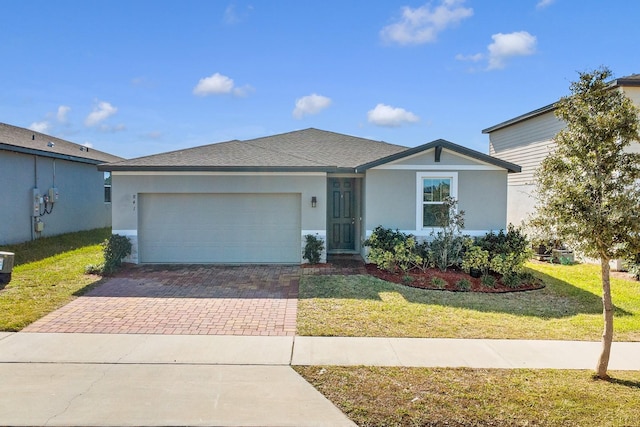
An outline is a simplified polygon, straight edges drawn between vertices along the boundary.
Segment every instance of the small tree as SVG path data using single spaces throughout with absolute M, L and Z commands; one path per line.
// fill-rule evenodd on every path
M 462 256 L 464 248 L 470 245 L 471 240 L 462 235 L 462 231 L 464 228 L 464 218 L 465 212 L 457 209 L 458 203 L 456 199 L 451 197 L 445 197 L 443 201 L 443 209 L 440 213 L 436 214 L 436 224 L 443 224 L 441 231 L 430 233 L 431 240 L 430 247 L 432 252 L 434 265 L 442 271 L 446 271 L 449 267 L 458 266 L 462 263 Z
M 579 80 L 571 84 L 571 96 L 562 98 L 556 105 L 556 116 L 567 124 L 566 128 L 557 134 L 555 140 L 557 147 L 542 163 L 537 173 L 537 193 L 538 201 L 532 225 L 541 229 L 557 233 L 558 237 L 586 256 L 600 260 L 601 270 L 604 328 L 602 338 L 602 351 L 597 364 L 596 373 L 599 378 L 606 378 L 613 334 L 613 308 L 610 285 L 610 260 L 620 258 L 640 252 L 640 222 L 637 215 L 640 210 L 640 155 L 624 152 L 631 142 L 640 140 L 638 110 L 622 92 L 610 86 L 606 81 L 611 75 L 610 70 L 603 67 L 590 72 L 580 73 Z

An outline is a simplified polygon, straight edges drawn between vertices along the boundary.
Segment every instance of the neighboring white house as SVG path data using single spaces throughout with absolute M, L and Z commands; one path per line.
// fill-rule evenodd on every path
M 105 174 L 97 169 L 97 164 L 122 160 L 118 157 L 34 131 L 6 124 L 0 123 L 0 245 L 18 243 L 42 237 L 77 231 L 111 226 L 111 210 L 109 181 L 105 182 Z
M 535 201 L 534 194 L 535 186 L 534 175 L 542 161 L 553 149 L 555 145 L 554 140 L 555 135 L 566 126 L 564 122 L 555 117 L 555 103 L 505 121 L 481 131 L 490 136 L 489 151 L 491 155 L 506 161 L 516 163 L 522 167 L 521 173 L 508 175 L 508 201 L 507 222 L 518 225 L 534 211 Z M 611 87 L 623 92 L 640 107 L 640 73 L 611 81 Z M 629 149 L 635 152 L 640 152 L 640 144 L 634 143 Z
M 475 235 L 506 228 L 507 175 L 520 170 L 519 166 L 443 140 L 438 140 L 412 148 L 314 129 L 298 131 L 244 141 L 230 141 L 102 165 L 98 169 L 112 173 L 113 195 L 113 233 L 129 236 L 134 247 L 129 261 L 139 263 L 301 263 L 305 235 L 312 234 L 324 240 L 329 253 L 364 253 L 363 242 L 378 225 L 426 237 L 435 227 L 432 212 L 442 205 L 443 198 L 449 194 L 459 200 L 459 208 L 466 211 L 466 232 Z

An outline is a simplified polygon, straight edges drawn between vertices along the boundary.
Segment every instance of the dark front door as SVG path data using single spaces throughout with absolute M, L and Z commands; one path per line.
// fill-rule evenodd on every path
M 328 243 L 328 251 L 351 251 L 355 250 L 355 223 L 356 219 L 355 204 L 355 178 L 329 178 L 328 183 L 328 232 L 329 236 Z

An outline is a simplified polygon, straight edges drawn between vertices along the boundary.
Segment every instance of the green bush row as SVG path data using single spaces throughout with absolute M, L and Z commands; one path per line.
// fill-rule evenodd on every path
M 374 229 L 372 235 L 363 243 L 369 247 L 368 259 L 382 269 L 392 272 L 400 271 L 405 272 L 416 269 L 424 271 L 430 268 L 436 267 L 444 271 L 453 266 L 460 265 L 464 248 L 472 240 L 467 238 L 445 239 L 438 237 L 430 242 L 418 242 L 415 236 L 379 226 Z
M 382 269 L 392 272 L 400 271 L 405 273 L 414 269 L 425 270 L 429 268 L 438 268 L 444 272 L 451 267 L 461 269 L 468 273 L 473 269 L 478 270 L 482 276 L 488 276 L 491 271 L 505 277 L 508 283 L 515 282 L 522 272 L 524 264 L 532 255 L 528 238 L 519 228 L 509 225 L 506 233 L 502 230 L 497 233 L 491 232 L 474 240 L 462 234 L 461 227 L 446 227 L 441 231 L 432 234 L 427 242 L 418 242 L 415 236 L 379 226 L 374 229 L 370 238 L 364 244 L 370 248 L 368 259 Z

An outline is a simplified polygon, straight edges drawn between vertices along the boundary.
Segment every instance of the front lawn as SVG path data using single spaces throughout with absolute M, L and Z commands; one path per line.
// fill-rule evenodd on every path
M 503 294 L 487 294 L 416 289 L 383 281 L 369 276 L 304 276 L 301 281 L 297 325 L 299 335 L 324 336 L 436 337 L 461 338 L 600 340 L 603 326 L 599 266 L 584 264 L 568 266 L 532 262 L 527 265 L 527 269 L 543 280 L 547 287 L 541 290 Z M 640 341 L 640 283 L 613 277 L 612 282 L 612 293 L 616 311 L 614 340 L 619 341 Z
M 22 244 L 2 246 L 1 250 L 15 253 L 15 265 L 10 283 L 0 293 L 0 331 L 17 331 L 54 310 L 64 305 L 86 290 L 86 288 L 100 281 L 100 276 L 85 275 L 84 271 L 86 264 L 99 264 L 103 259 L 102 248 L 99 244 L 110 236 L 111 228 L 64 234 L 59 236 L 44 238 Z
M 616 379 L 610 382 L 593 380 L 591 371 L 544 370 L 448 369 L 313 366 L 305 367 L 298 366 L 294 368 L 359 426 L 579 426 L 590 427 L 638 425 L 640 418 L 640 372 L 610 372 Z

